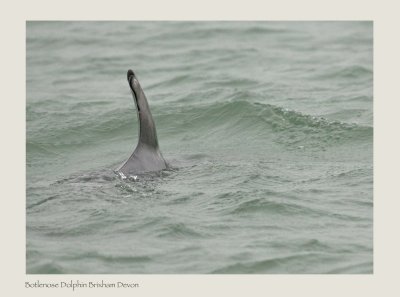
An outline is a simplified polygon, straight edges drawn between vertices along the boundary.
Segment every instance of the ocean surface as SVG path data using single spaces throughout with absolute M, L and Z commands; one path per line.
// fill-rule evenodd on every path
M 26 273 L 31 274 L 295 274 L 373 274 L 373 22 L 26 22 Z M 132 154 L 138 139 L 138 125 L 135 107 L 125 74 L 129 68 L 134 70 L 147 96 L 156 125 L 161 151 L 170 165 L 168 170 L 130 180 L 122 180 L 112 171 Z

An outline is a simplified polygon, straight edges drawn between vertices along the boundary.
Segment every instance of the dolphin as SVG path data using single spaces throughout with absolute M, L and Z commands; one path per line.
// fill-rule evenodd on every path
M 168 166 L 161 153 L 158 142 L 155 124 L 150 110 L 146 96 L 134 72 L 129 69 L 127 73 L 127 79 L 136 107 L 139 124 L 139 138 L 137 146 L 131 156 L 118 168 L 114 171 L 123 179 L 131 176 L 136 177 L 136 175 L 151 172 L 157 172 L 167 168 Z

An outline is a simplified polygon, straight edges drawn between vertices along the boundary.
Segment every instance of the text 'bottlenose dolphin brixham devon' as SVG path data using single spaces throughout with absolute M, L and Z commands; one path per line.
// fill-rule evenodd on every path
M 136 148 L 130 157 L 117 169 L 114 171 L 124 179 L 139 174 L 151 172 L 157 172 L 167 168 L 167 164 L 163 157 L 159 148 L 155 124 L 145 95 L 136 76 L 132 70 L 128 70 L 127 78 L 136 107 L 139 124 L 139 139 Z

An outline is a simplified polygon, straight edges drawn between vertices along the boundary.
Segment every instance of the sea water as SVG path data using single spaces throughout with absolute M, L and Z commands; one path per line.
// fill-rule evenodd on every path
M 373 22 L 34 22 L 26 23 L 26 182 L 26 271 L 30 274 L 69 273 L 187 274 L 232 273 L 373 273 Z M 138 141 L 138 125 L 135 107 L 126 78 L 127 69 L 134 69 L 147 97 L 156 124 L 160 149 L 171 168 L 160 173 L 123 181 L 112 171 L 130 156 Z

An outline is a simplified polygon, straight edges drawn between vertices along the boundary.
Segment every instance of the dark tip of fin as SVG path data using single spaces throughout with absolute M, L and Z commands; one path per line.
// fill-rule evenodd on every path
M 129 82 L 131 76 L 134 76 L 134 73 L 130 68 L 127 73 L 127 78 Z

